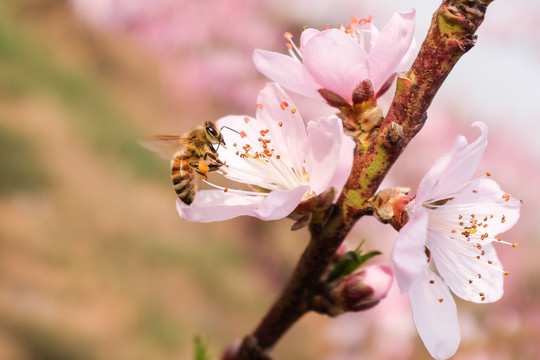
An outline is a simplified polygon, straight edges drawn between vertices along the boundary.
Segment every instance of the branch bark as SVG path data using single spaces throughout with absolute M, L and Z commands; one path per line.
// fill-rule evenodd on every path
M 487 7 L 493 0 L 445 0 L 433 15 L 430 29 L 410 70 L 398 76 L 396 93 L 390 109 L 367 150 L 362 152 L 358 149 L 355 154 L 352 172 L 336 204 L 323 213 L 314 213 L 313 219 L 310 225 L 311 240 L 301 257 L 295 271 L 280 296 L 252 334 L 246 337 L 234 359 L 239 360 L 270 359 L 269 351 L 290 327 L 310 309 L 311 302 L 319 287 L 321 277 L 329 264 L 332 257 L 358 219 L 369 212 L 366 208 L 367 202 L 375 193 L 391 167 L 411 140 L 422 128 L 427 118 L 427 110 L 440 87 L 458 60 L 475 45 L 476 37 L 475 33 L 483 20 Z

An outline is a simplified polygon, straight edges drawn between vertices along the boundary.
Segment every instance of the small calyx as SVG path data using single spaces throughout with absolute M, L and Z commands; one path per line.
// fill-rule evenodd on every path
M 375 94 L 371 80 L 367 79 L 359 83 L 354 90 L 352 96 L 352 104 L 347 102 L 343 97 L 327 89 L 320 89 L 319 92 L 329 105 L 336 108 L 341 112 L 337 114 L 342 120 L 344 129 L 346 133 L 354 138 L 357 143 L 361 146 L 368 146 L 368 139 L 373 130 L 379 127 L 383 119 L 383 115 L 382 108 L 376 104 L 377 97 L 381 92 Z
M 336 189 L 332 187 L 317 196 L 313 196 L 301 202 L 296 208 L 288 217 L 296 221 L 292 226 L 290 230 L 298 230 L 313 222 L 317 222 L 320 223 L 325 222 L 327 212 L 336 197 Z

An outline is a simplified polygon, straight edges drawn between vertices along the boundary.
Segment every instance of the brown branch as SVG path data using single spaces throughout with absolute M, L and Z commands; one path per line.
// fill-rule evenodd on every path
M 387 115 L 366 151 L 355 153 L 353 168 L 349 179 L 336 205 L 330 207 L 328 211 L 314 214 L 310 228 L 311 240 L 301 257 L 294 273 L 280 296 L 254 332 L 245 338 L 243 343 L 234 359 L 238 360 L 257 359 L 270 359 L 268 352 L 288 329 L 302 316 L 310 310 L 310 304 L 320 285 L 320 280 L 332 257 L 356 221 L 367 212 L 366 207 L 367 202 L 375 193 L 390 168 L 410 141 L 421 129 L 427 118 L 426 112 L 439 88 L 461 56 L 474 46 L 476 39 L 475 32 L 483 20 L 487 6 L 493 0 L 445 0 L 433 15 L 431 26 L 417 57 L 410 70 L 398 77 L 395 97 Z

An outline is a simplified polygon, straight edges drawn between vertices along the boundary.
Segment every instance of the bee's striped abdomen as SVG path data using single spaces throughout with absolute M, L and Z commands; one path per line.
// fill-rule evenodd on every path
M 196 183 L 194 180 L 194 171 L 190 164 L 190 157 L 183 154 L 174 157 L 171 161 L 171 167 L 173 186 L 180 200 L 189 205 L 192 203 L 196 193 Z

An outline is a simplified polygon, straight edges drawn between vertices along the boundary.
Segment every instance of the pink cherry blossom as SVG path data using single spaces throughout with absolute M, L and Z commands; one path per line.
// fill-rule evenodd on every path
M 520 201 L 503 192 L 496 182 L 486 177 L 471 179 L 487 146 L 487 126 L 481 122 L 476 122 L 472 125 L 481 129 L 481 136 L 469 145 L 464 137 L 458 137 L 452 151 L 437 161 L 421 181 L 411 211 L 410 219 L 400 232 L 394 246 L 393 255 L 396 278 L 402 292 L 408 292 L 413 312 L 413 319 L 420 336 L 431 355 L 437 359 L 447 359 L 456 352 L 460 341 L 460 334 L 456 306 L 450 291 L 463 299 L 477 303 L 498 301 L 503 293 L 503 278 L 505 273 L 495 251 L 494 243 L 510 244 L 501 240 L 498 235 L 510 229 L 519 219 Z
M 187 205 L 181 201 L 177 200 L 177 208 L 181 217 L 191 221 L 207 222 L 224 220 L 243 215 L 253 216 L 265 220 L 273 220 L 288 216 L 301 201 L 320 194 L 341 181 L 344 170 L 338 168 L 343 162 L 338 161 L 344 146 L 349 147 L 349 143 L 343 141 L 344 136 L 341 121 L 336 115 L 309 122 L 306 126 L 294 104 L 290 98 L 277 83 L 270 83 L 259 93 L 256 117 L 240 116 L 229 116 L 219 119 L 216 123 L 221 128 L 227 147 L 219 147 L 218 151 L 220 160 L 227 164 L 218 170 L 225 177 L 236 182 L 235 188 L 226 188 L 208 183 L 218 189 L 198 191 L 192 205 Z M 350 172 L 350 164 L 346 165 Z
M 292 43 L 291 56 L 258 49 L 254 53 L 254 62 L 257 69 L 267 77 L 278 82 L 287 89 L 306 96 L 321 99 L 317 91 L 322 88 L 329 90 L 339 95 L 349 102 L 352 102 L 352 93 L 359 83 L 367 79 L 371 80 L 376 94 L 392 75 L 396 73 L 407 59 L 413 45 L 415 10 L 404 13 L 395 13 L 388 24 L 379 32 L 369 19 L 353 20 L 348 28 L 332 29 L 321 31 L 309 28 L 302 32 L 299 49 Z

